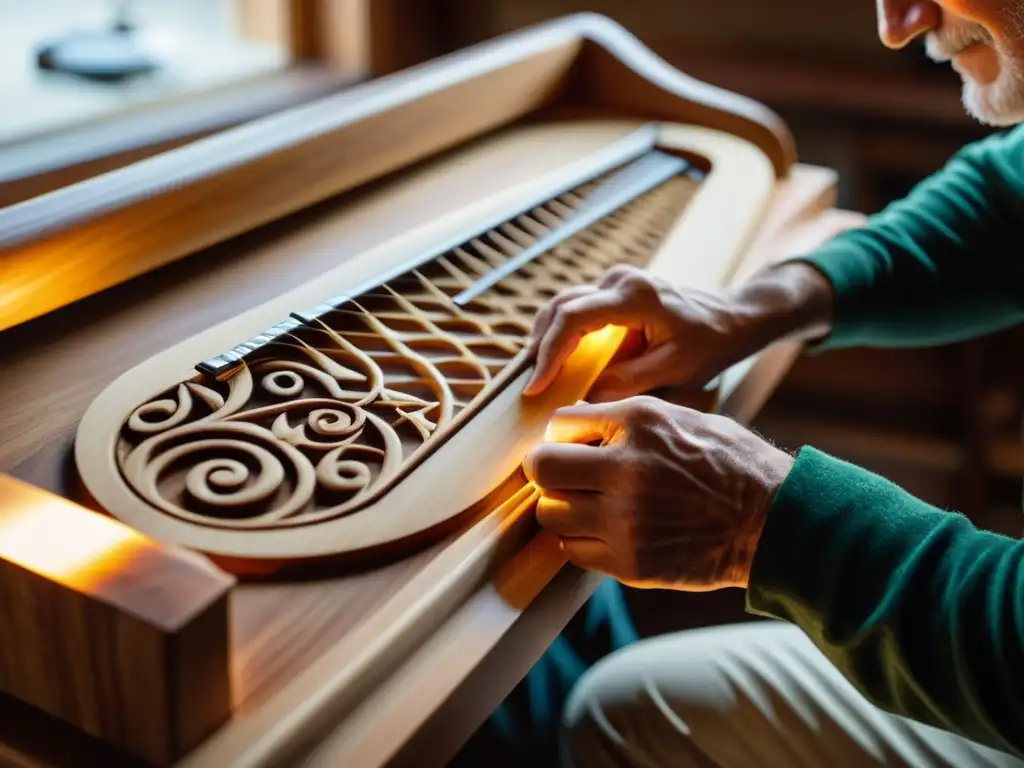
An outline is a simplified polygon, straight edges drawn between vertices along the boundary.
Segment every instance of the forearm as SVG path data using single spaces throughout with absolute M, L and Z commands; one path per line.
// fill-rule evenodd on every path
M 887 710 L 958 733 L 1001 750 L 1024 754 L 1024 543 L 974 529 L 963 516 L 938 510 L 879 477 L 810 449 L 803 449 L 772 507 L 755 556 L 748 589 L 748 608 L 753 612 L 787 620 L 800 627 L 868 698 Z
M 793 261 L 763 270 L 748 280 L 729 289 L 727 299 L 733 318 L 735 333 L 752 352 L 784 339 L 795 339 L 807 342 L 825 337 L 831 331 L 835 298 L 831 283 L 819 269 L 800 261 Z
M 1024 261 L 1019 248 L 1019 223 L 1024 217 L 1024 128 L 1018 131 L 969 146 L 940 171 L 859 228 L 842 233 L 824 246 L 791 262 L 762 273 L 732 291 L 738 315 L 770 342 L 795 332 L 819 342 L 818 348 L 861 346 L 928 346 L 980 336 L 1024 321 Z M 795 280 L 790 288 L 778 283 L 781 276 Z

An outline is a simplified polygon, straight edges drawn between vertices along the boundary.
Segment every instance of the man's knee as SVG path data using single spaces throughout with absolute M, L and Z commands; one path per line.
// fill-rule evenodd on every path
M 587 766 L 618 765 L 622 759 L 639 764 L 708 765 L 707 750 L 718 751 L 714 742 L 729 738 L 737 708 L 737 690 L 725 668 L 732 656 L 729 648 L 743 642 L 745 632 L 739 626 L 690 631 L 642 642 L 607 657 L 586 673 L 573 690 L 563 714 L 563 747 L 572 765 Z
M 689 748 L 689 727 L 675 716 L 667 713 L 655 686 L 645 684 L 646 677 L 638 668 L 644 662 L 642 651 L 646 649 L 641 646 L 635 655 L 628 649 L 610 657 L 592 669 L 577 683 L 564 709 L 561 745 L 566 764 L 578 768 L 601 768 L 614 766 L 655 764 L 654 755 L 672 752 L 675 756 L 670 765 L 703 764 L 699 762 L 683 763 L 680 758 Z

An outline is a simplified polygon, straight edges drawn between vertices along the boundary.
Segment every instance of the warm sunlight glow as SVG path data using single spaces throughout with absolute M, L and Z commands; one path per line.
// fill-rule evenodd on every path
M 609 325 L 601 329 L 587 334 L 581 341 L 578 347 L 582 350 L 586 350 L 585 354 L 593 355 L 600 353 L 606 355 L 613 352 L 622 342 L 627 330 L 621 326 Z
M 6 487 L 0 497 L 0 557 L 39 575 L 73 589 L 87 593 L 122 567 L 136 554 L 146 547 L 153 546 L 150 541 L 130 528 L 111 519 L 74 505 L 30 487 L 24 487 L 9 493 Z
M 608 325 L 601 329 L 588 334 L 581 340 L 573 354 L 565 365 L 561 376 L 570 379 L 578 375 L 574 370 L 592 368 L 594 377 L 606 366 L 626 337 L 627 329 L 620 326 Z M 546 428 L 543 440 L 549 442 L 556 441 L 557 436 L 552 433 L 552 426 L 549 422 Z

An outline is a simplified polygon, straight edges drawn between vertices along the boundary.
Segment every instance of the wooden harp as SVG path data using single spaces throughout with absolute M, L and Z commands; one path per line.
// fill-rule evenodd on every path
M 232 590 L 233 712 L 204 743 L 185 743 L 170 759 L 186 766 L 277 765 L 327 724 L 347 717 L 391 671 L 490 582 L 508 611 L 487 626 L 492 645 L 563 568 L 558 546 L 536 532 L 530 515 L 535 494 L 519 472 L 522 455 L 542 437 L 552 410 L 580 399 L 616 351 L 623 331 L 610 327 L 587 337 L 546 396 L 530 401 L 520 395 L 532 363 L 525 343 L 537 309 L 558 291 L 597 280 L 616 264 L 633 265 L 680 284 L 716 290 L 764 261 L 765 244 L 787 227 L 832 203 L 833 174 L 813 174 L 803 193 L 780 204 L 780 192 L 801 173 L 786 126 L 765 107 L 675 72 L 614 22 L 583 14 L 520 32 L 238 128 L 0 211 L 0 323 L 15 384 L 38 419 L 49 419 L 42 389 L 48 350 L 80 349 L 70 372 L 94 388 L 55 422 L 52 434 L 74 427 L 74 470 L 91 504 L 152 539 L 204 553 L 234 575 L 277 574 L 273 593 L 245 579 Z M 103 320 L 89 319 L 79 300 L 123 301 L 142 275 L 150 286 L 172 283 L 153 310 L 108 306 Z M 67 496 L 57 452 L 41 460 L 13 449 L 7 463 Z M 327 570 L 321 579 L 289 580 L 291 568 L 356 565 L 379 556 L 394 563 L 386 576 Z M 306 622 L 311 605 L 326 614 L 309 651 L 295 649 L 286 625 Z M 362 765 L 370 747 L 355 738 L 338 753 Z M 212 304 L 193 304 L 187 280 L 199 280 Z M 373 597 L 373 607 L 346 608 L 344 600 L 359 593 Z M 88 350 L 101 350 L 106 364 L 98 375 Z M 246 279 L 245 261 L 260 264 L 259 279 Z
M 171 347 L 122 375 L 91 404 L 78 429 L 76 460 L 84 485 L 102 507 L 147 534 L 233 562 L 288 563 L 384 549 L 445 534 L 452 519 L 473 508 L 515 473 L 526 450 L 540 439 L 552 409 L 579 400 L 617 347 L 614 330 L 590 338 L 551 393 L 534 403 L 518 397 L 530 368 L 525 346 L 536 311 L 559 291 L 593 281 L 616 264 L 633 264 L 672 281 L 710 288 L 724 284 L 759 227 L 775 183 L 792 162 L 788 138 L 768 111 L 673 73 L 612 23 L 588 15 L 523 33 L 139 164 L 122 175 L 157 179 L 157 167 L 176 167 L 187 182 L 166 190 L 126 193 L 121 185 L 116 210 L 75 231 L 79 238 L 96 238 L 99 226 L 121 239 L 133 265 L 144 251 L 156 264 L 452 147 L 447 164 L 430 169 L 439 184 L 456 174 L 475 191 L 473 202 L 410 231 L 399 232 L 305 284 Z M 493 186 L 471 168 L 482 157 L 500 155 L 515 163 L 531 163 L 532 171 Z M 390 200 L 429 180 L 413 171 L 376 197 L 382 226 Z

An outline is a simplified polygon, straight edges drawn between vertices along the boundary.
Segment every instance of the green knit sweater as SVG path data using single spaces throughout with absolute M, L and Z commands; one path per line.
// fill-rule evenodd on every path
M 783 619 L 800 626 L 861 691 L 881 708 L 957 733 L 1006 752 L 1024 755 L 1024 542 L 975 529 L 963 515 L 934 508 L 879 477 L 808 447 L 801 450 L 771 509 L 753 565 L 747 599 L 750 612 Z M 804 258 L 825 273 L 836 290 L 834 331 L 819 346 L 824 349 L 854 346 L 925 346 L 980 336 L 1024 321 L 1024 127 L 966 147 L 942 170 L 857 230 L 848 232 Z

